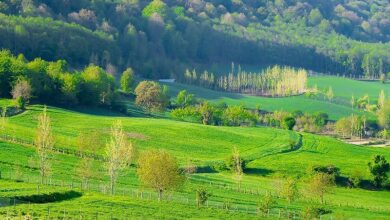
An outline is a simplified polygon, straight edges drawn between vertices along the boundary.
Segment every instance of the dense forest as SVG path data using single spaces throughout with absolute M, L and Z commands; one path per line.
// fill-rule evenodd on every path
M 378 78 L 390 71 L 390 46 L 387 42 L 390 38 L 390 2 L 382 0 L 363 1 L 351 0 L 276 0 L 272 1 L 260 0 L 155 0 L 151 1 L 141 0 L 96 0 L 92 1 L 84 0 L 73 1 L 63 0 L 5 0 L 0 2 L 0 47 L 11 50 L 15 54 L 23 53 L 29 61 L 39 56 L 48 61 L 64 59 L 74 68 L 82 68 L 91 63 L 104 67 L 107 72 L 115 74 L 131 66 L 143 77 L 152 78 L 181 77 L 186 68 L 199 68 L 216 64 L 228 64 L 232 62 L 243 64 L 268 65 L 277 64 L 309 69 L 321 72 Z
M 86 66 L 85 70 L 73 72 L 69 70 L 67 62 L 63 60 L 59 60 L 54 62 L 50 62 L 37 58 L 28 62 L 22 54 L 16 57 L 6 50 L 0 52 L 0 97 L 5 97 L 7 98 L 11 96 L 19 102 L 19 105 L 22 109 L 26 103 L 31 98 L 47 103 L 65 105 L 69 106 L 77 104 L 95 106 L 100 105 L 113 107 L 115 104 L 115 100 L 118 95 L 116 91 L 117 86 L 114 77 L 106 72 L 100 67 L 93 65 Z

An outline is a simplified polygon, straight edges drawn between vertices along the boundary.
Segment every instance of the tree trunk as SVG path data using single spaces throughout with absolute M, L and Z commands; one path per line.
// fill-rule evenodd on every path
M 162 200 L 163 190 L 161 189 L 159 189 L 158 194 L 158 201 L 160 202 Z
M 115 185 L 114 187 L 114 182 L 115 181 L 111 180 L 110 185 L 110 191 L 111 195 L 114 195 L 114 191 Z

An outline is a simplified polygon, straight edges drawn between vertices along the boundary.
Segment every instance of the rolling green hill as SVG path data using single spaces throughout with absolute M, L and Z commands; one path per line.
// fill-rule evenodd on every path
M 255 1 L 211 0 L 204 1 L 158 0 L 117 1 L 101 0 L 92 1 L 82 0 L 71 2 L 67 0 L 31 0 L 27 1 L 13 0 L 3 0 L 0 5 L 0 32 L 3 37 L 0 40 L 0 48 L 9 49 L 15 54 L 23 53 L 29 60 L 39 57 L 48 60 L 65 59 L 72 67 L 77 68 L 93 63 L 108 69 L 112 72 L 117 72 L 131 66 L 142 76 L 148 78 L 162 78 L 174 75 L 179 76 L 188 68 L 232 62 L 250 65 L 265 65 L 276 64 L 300 67 L 333 74 L 362 75 L 377 77 L 390 71 L 389 38 L 389 19 L 388 12 L 389 2 L 381 0 L 373 0 L 369 2 L 356 0 L 338 0 L 324 1 L 302 0 Z
M 365 114 L 370 117 L 374 117 L 374 114 L 356 109 L 352 109 L 350 102 L 352 95 L 357 99 L 365 95 L 369 95 L 371 104 L 376 104 L 380 91 L 384 90 L 386 97 L 390 96 L 390 84 L 383 84 L 379 82 L 361 81 L 338 77 L 326 76 L 322 76 L 320 77 L 309 77 L 308 87 L 311 88 L 317 85 L 318 89 L 325 92 L 331 86 L 334 93 L 334 101 L 329 101 L 325 98 L 311 98 L 303 95 L 299 96 L 285 97 L 280 98 L 258 97 L 254 96 L 216 91 L 195 86 L 190 86 L 177 83 L 171 84 L 167 84 L 170 88 L 170 92 L 172 96 L 176 96 L 179 91 L 184 89 L 198 97 L 216 102 L 225 102 L 230 105 L 238 105 L 242 104 L 249 108 L 256 108 L 259 106 L 261 110 L 272 111 L 277 111 L 282 110 L 291 112 L 298 110 L 311 113 L 320 112 L 326 112 L 333 120 L 353 114 Z
M 55 216 L 80 216 L 80 212 L 87 216 L 99 215 L 108 217 L 112 215 L 119 218 L 133 217 L 162 218 L 169 218 L 173 216 L 180 219 L 193 217 L 216 218 L 243 218 L 248 219 L 256 217 L 256 205 L 260 198 L 268 191 L 275 193 L 275 182 L 282 178 L 295 176 L 300 179 L 299 187 L 302 193 L 299 199 L 290 205 L 283 198 L 276 198 L 277 204 L 271 212 L 271 217 L 277 217 L 280 210 L 282 217 L 285 209 L 297 216 L 307 207 L 314 204 L 320 205 L 318 200 L 311 197 L 305 192 L 308 168 L 313 165 L 327 165 L 332 164 L 341 169 L 341 176 L 348 177 L 356 169 L 361 170 L 365 179 L 369 178 L 366 164 L 374 154 L 382 154 L 389 159 L 390 153 L 386 148 L 371 148 L 349 145 L 332 138 L 302 133 L 302 145 L 293 151 L 289 150 L 288 141 L 300 138 L 297 133 L 271 128 L 254 128 L 214 127 L 174 121 L 165 119 L 131 118 L 109 115 L 102 110 L 98 115 L 50 107 L 48 112 L 52 120 L 56 142 L 55 146 L 75 150 L 78 134 L 83 131 L 101 131 L 101 146 L 96 153 L 102 155 L 104 144 L 107 140 L 107 131 L 114 120 L 122 120 L 128 137 L 135 145 L 139 151 L 163 148 L 177 156 L 182 167 L 191 159 L 198 165 L 206 165 L 216 161 L 225 160 L 231 153 L 232 147 L 238 147 L 246 160 L 248 169 L 243 178 L 241 189 L 238 189 L 234 176 L 228 172 L 217 172 L 205 171 L 190 175 L 184 186 L 160 203 L 156 202 L 156 193 L 139 185 L 134 166 L 130 168 L 119 178 L 117 196 L 106 196 L 103 189 L 108 180 L 100 160 L 93 161 L 97 173 L 91 181 L 88 192 L 80 190 L 80 181 L 75 171 L 80 158 L 71 151 L 56 151 L 52 153 L 52 167 L 51 186 L 44 186 L 41 190 L 34 182 L 38 181 L 39 174 L 32 162 L 35 154 L 34 148 L 29 144 L 34 138 L 37 116 L 42 110 L 42 106 L 31 106 L 26 112 L 10 118 L 0 141 L 0 169 L 4 180 L 0 181 L 0 185 L 4 190 L 0 192 L 0 197 L 11 198 L 16 195 L 29 199 L 33 195 L 43 195 L 36 198 L 48 198 L 54 192 L 64 193 L 64 200 L 55 203 L 47 202 L 40 204 L 35 203 L 1 207 L 0 213 L 4 216 L 13 214 L 17 216 L 20 211 L 38 216 L 47 216 L 48 212 Z M 325 196 L 325 208 L 332 210 L 322 219 L 334 219 L 340 216 L 356 219 L 370 219 L 387 218 L 390 214 L 389 191 L 373 191 L 361 189 L 350 189 L 343 186 L 338 186 Z M 209 202 L 210 208 L 196 209 L 194 189 L 205 187 L 213 194 Z M 82 194 L 75 197 L 69 196 L 70 189 Z M 227 202 L 231 205 L 229 212 L 222 209 Z M 31 183 L 13 183 L 9 178 Z M 11 135 L 11 139 L 5 136 L 4 133 Z M 143 191 L 143 197 L 139 194 Z

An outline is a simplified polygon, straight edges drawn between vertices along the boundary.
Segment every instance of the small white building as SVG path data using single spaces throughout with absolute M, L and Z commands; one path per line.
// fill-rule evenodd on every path
M 160 79 L 157 81 L 164 83 L 174 83 L 175 81 L 175 79 Z

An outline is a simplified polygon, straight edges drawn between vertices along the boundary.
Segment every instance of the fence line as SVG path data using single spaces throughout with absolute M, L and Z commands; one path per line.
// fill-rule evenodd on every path
M 214 200 L 212 196 L 203 207 L 228 211 L 229 212 L 237 212 L 255 215 L 260 215 L 260 213 L 257 206 L 253 204 L 243 204 L 234 202 L 229 200 L 222 201 Z M 61 180 L 55 180 L 51 179 L 48 183 L 48 186 L 55 186 L 67 188 L 70 190 L 75 190 L 96 192 L 104 194 L 108 194 L 108 187 L 104 184 L 91 184 L 84 188 L 81 183 L 71 181 L 73 182 L 68 182 Z M 140 199 L 148 201 L 158 201 L 158 194 L 157 192 L 141 189 L 134 187 L 133 189 L 118 187 L 114 195 Z M 197 203 L 196 199 L 183 194 L 170 192 L 165 194 L 163 201 L 168 202 L 172 202 L 196 207 Z M 286 208 L 275 208 L 264 214 L 270 217 L 276 217 L 286 219 L 295 219 L 297 220 L 301 219 L 300 213 L 294 210 L 290 210 Z M 374 211 L 380 211 L 384 210 L 383 207 L 365 207 L 354 204 L 332 204 L 330 205 L 349 207 L 353 208 L 366 209 Z M 26 204 L 26 202 L 11 197 L 9 204 L 13 204 L 13 207 L 20 204 Z M 39 183 L 39 179 L 37 176 L 35 180 L 29 176 L 25 182 L 35 183 Z M 52 191 L 49 189 L 41 189 L 38 184 L 37 189 L 37 194 L 45 192 L 45 190 Z M 10 171 L 9 173 L 9 179 L 13 179 Z M 0 204 L 4 204 L 4 197 L 2 201 L 0 198 Z M 327 219 L 333 219 L 333 216 L 327 216 Z M 253 194 L 257 196 L 261 194 Z M 93 215 L 88 216 L 93 218 Z M 3 175 L 5 178 L 7 175 Z M 117 216 L 114 216 L 117 220 Z
M 94 159 L 100 161 L 104 161 L 104 157 L 103 156 L 88 152 L 80 151 L 81 150 L 72 149 L 64 147 L 54 146 L 52 150 L 53 152 L 70 155 L 78 157 L 86 157 Z M 5 142 L 10 142 L 23 145 L 26 146 L 34 146 L 34 142 L 30 140 L 23 139 L 18 137 L 5 134 L 0 134 L 0 140 L 7 141 Z

